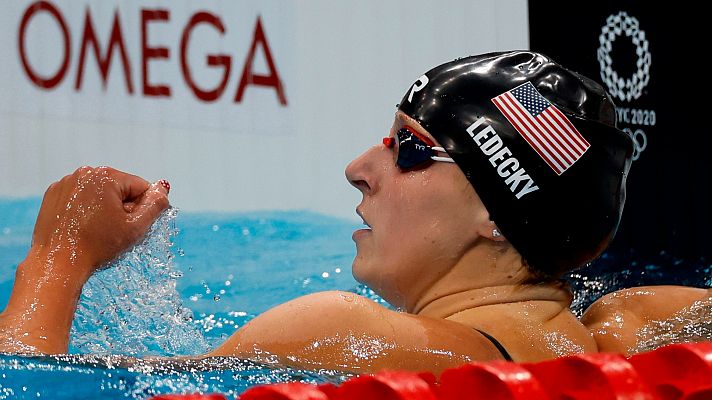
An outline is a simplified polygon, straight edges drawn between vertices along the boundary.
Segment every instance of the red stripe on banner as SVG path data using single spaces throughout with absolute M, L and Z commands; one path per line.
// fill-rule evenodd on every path
M 563 172 L 563 168 L 559 166 L 555 160 L 550 160 L 545 153 L 542 153 L 542 146 L 537 138 L 526 134 L 527 131 L 523 125 L 523 122 L 520 122 L 518 117 L 509 110 L 507 105 L 502 99 L 504 94 L 491 99 L 497 107 L 521 135 L 548 165 L 559 175 Z
M 576 153 L 576 158 L 580 157 L 584 153 L 586 149 L 577 141 L 575 139 L 567 129 L 566 127 L 562 126 L 555 115 L 553 115 L 553 110 L 548 109 L 540 114 L 542 118 L 549 122 L 557 131 L 562 139 L 566 141 L 569 145 Z
M 533 120 L 520 103 L 510 94 L 510 93 L 506 93 L 503 97 L 504 102 L 508 105 L 515 115 L 519 117 L 523 123 L 524 128 L 524 132 L 519 132 L 523 134 L 534 135 L 543 139 L 546 143 L 542 142 L 545 146 L 540 149 L 550 160 L 555 161 L 557 165 L 561 165 L 559 169 L 562 172 L 566 170 L 571 163 L 564 155 L 560 149 L 555 148 L 556 146 L 551 140 L 549 133 L 542 129 L 537 122 Z
M 581 145 L 586 149 L 591 146 L 575 127 L 561 111 L 554 107 L 554 110 L 556 114 L 569 128 L 576 139 L 580 141 Z

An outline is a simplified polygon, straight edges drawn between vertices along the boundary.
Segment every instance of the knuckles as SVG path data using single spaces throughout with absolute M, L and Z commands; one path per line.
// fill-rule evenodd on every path
M 74 172 L 73 174 L 78 175 L 76 174 L 81 174 L 92 171 L 93 169 L 93 167 L 87 165 L 83 165 L 83 166 L 78 167 Z
M 60 184 L 65 185 L 71 182 L 77 186 L 93 186 L 100 187 L 104 186 L 106 182 L 111 181 L 115 174 L 116 170 L 113 168 L 106 166 L 91 167 L 86 165 L 78 168 L 71 174 L 66 176 L 60 180 Z
M 114 174 L 116 170 L 113 168 L 106 166 L 100 166 L 96 168 L 95 169 L 95 173 L 100 176 L 103 177 L 108 177 Z
M 83 177 L 87 175 L 92 173 L 95 169 L 93 167 L 87 166 L 85 165 L 78 168 L 71 175 L 75 177 Z
M 78 186 L 84 186 L 91 182 L 94 179 L 93 176 L 95 168 L 88 166 L 83 166 L 75 170 L 74 173 L 64 178 L 63 181 L 71 181 Z

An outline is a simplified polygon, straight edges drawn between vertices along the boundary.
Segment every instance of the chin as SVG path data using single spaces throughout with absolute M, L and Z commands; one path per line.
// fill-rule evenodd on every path
M 384 277 L 382 275 L 383 271 L 379 270 L 379 265 L 375 265 L 357 254 L 352 264 L 352 275 L 356 281 L 370 288 L 380 295 L 379 281 L 382 281 Z
M 352 263 L 352 275 L 356 281 L 360 283 L 365 285 L 369 285 L 368 279 L 366 279 L 367 274 L 365 272 L 368 268 L 364 265 L 365 263 L 358 254 L 357 254 Z

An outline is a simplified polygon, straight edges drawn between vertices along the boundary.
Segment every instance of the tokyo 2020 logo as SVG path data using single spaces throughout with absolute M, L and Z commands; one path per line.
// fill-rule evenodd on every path
M 597 52 L 597 56 L 600 66 L 601 78 L 608 88 L 611 95 L 623 101 L 630 101 L 639 98 L 650 79 L 651 54 L 649 48 L 649 43 L 646 38 L 645 31 L 641 30 L 638 19 L 623 11 L 608 17 L 599 37 L 600 46 Z M 636 72 L 630 77 L 620 76 L 614 69 L 614 64 L 611 54 L 614 41 L 625 34 L 631 40 L 636 49 Z

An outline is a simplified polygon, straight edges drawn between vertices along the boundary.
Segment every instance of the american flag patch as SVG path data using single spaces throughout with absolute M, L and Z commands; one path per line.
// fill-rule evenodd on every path
M 539 93 L 531 82 L 527 82 L 492 99 L 492 101 L 521 135 L 553 170 L 560 175 L 573 165 L 587 150 L 590 145 L 564 114 Z

